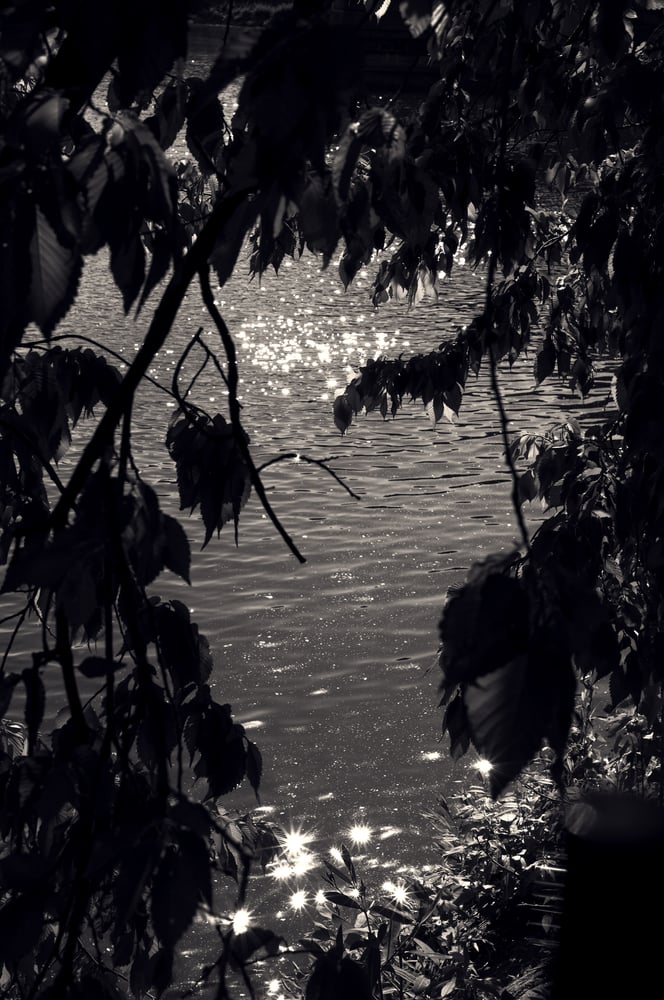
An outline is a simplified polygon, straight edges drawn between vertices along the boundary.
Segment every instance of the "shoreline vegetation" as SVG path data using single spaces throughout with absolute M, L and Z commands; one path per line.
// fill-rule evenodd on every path
M 258 0 L 248 0 L 248 2 L 233 2 L 230 22 L 231 26 L 253 26 L 257 27 L 262 26 L 278 11 L 291 9 L 292 4 L 285 2 L 262 2 Z M 197 26 L 201 25 L 220 26 L 227 25 L 230 3 L 212 3 L 210 4 L 202 5 L 192 18 L 192 23 Z

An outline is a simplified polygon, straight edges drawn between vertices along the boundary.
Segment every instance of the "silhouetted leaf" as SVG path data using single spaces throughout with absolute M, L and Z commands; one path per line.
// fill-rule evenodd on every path
M 185 122 L 185 110 L 187 98 L 187 84 L 181 80 L 170 80 L 156 100 L 154 114 L 144 122 L 153 132 L 162 149 L 167 149 L 172 145 Z
M 168 847 L 155 876 L 151 900 L 152 921 L 159 940 L 168 948 L 172 949 L 190 925 L 203 902 L 211 904 L 211 877 L 208 846 L 197 834 L 180 829 L 177 833 L 177 842 Z
M 230 943 L 230 956 L 232 962 L 241 967 L 259 952 L 263 955 L 268 956 L 278 955 L 281 947 L 284 943 L 284 939 L 270 930 L 257 927 L 250 927 L 246 932 L 234 935 Z
M 494 798 L 515 778 L 541 747 L 543 741 L 547 740 L 557 754 L 562 754 L 567 738 L 571 721 L 576 683 L 570 660 L 551 633 L 542 633 L 531 644 L 529 653 L 517 657 L 496 670 L 478 677 L 474 682 L 464 687 L 464 700 L 473 741 L 480 754 L 492 763 L 489 780 Z
M 445 710 L 442 729 L 450 735 L 450 753 L 453 760 L 457 760 L 466 753 L 470 745 L 471 737 L 465 705 L 461 692 L 457 692 Z
M 225 523 L 233 520 L 236 530 L 240 511 L 249 497 L 251 486 L 249 472 L 235 439 L 233 430 L 223 417 L 219 414 L 200 428 L 183 418 L 177 419 L 167 432 L 167 445 L 171 456 L 176 464 L 181 509 L 189 508 L 191 512 L 199 505 L 206 530 L 203 547 L 208 544 L 215 530 L 219 532 Z
M 349 125 L 340 142 L 332 166 L 333 185 L 339 198 L 343 203 L 348 197 L 352 175 L 362 150 L 367 147 L 386 150 L 388 161 L 397 161 L 403 158 L 405 150 L 405 133 L 403 127 L 387 108 L 377 107 L 365 111 L 358 121 Z
M 183 689 L 192 682 L 197 685 L 205 682 L 210 675 L 212 668 L 212 660 L 207 639 L 199 631 L 198 627 L 191 619 L 188 608 L 177 599 L 157 605 L 153 612 L 153 619 L 161 658 L 170 675 L 177 690 Z
M 373 903 L 371 907 L 371 912 L 379 914 L 389 920 L 403 924 L 408 924 L 413 923 L 413 916 L 409 911 L 401 909 L 395 906 L 390 906 L 383 904 Z
M 13 695 L 14 689 L 21 679 L 21 676 L 17 674 L 7 674 L 3 673 L 0 677 L 0 718 L 4 717 L 7 713 L 10 706 Z
M 345 434 L 353 419 L 353 410 L 345 394 L 336 397 L 333 404 L 334 414 L 334 422 L 341 433 Z
M 342 997 L 346 1000 L 372 1000 L 372 992 L 366 972 L 360 963 L 348 957 L 338 957 L 336 953 L 332 952 L 316 959 L 306 987 L 305 1000 L 338 1000 Z
M 49 338 L 57 325 L 69 310 L 75 298 L 82 267 L 81 257 L 75 249 L 63 247 L 42 210 L 38 206 L 35 210 L 35 224 L 30 246 L 31 279 L 27 305 L 30 318 L 38 325 L 45 337 Z
M 246 774 L 249 781 L 257 797 L 262 776 L 263 768 L 263 762 L 261 753 L 257 745 L 251 741 L 247 740 L 246 747 L 247 751 Z
M 534 365 L 534 376 L 536 384 L 539 385 L 554 372 L 556 364 L 556 352 L 552 341 L 547 339 L 544 343 L 535 360 Z
M 105 677 L 108 672 L 108 662 L 104 657 L 98 656 L 88 656 L 77 664 L 78 671 L 88 678 L 96 678 Z
M 493 573 L 489 564 L 486 572 L 453 593 L 446 603 L 440 625 L 442 647 L 441 662 L 447 687 L 473 680 L 484 673 L 494 671 L 503 664 L 513 660 L 526 651 L 528 645 L 529 623 L 529 606 L 528 597 L 520 582 L 501 573 Z
M 325 892 L 325 897 L 327 901 L 337 906 L 342 906 L 357 910 L 361 909 L 361 905 L 357 899 L 337 890 L 330 890 Z
M 163 527 L 165 538 L 164 552 L 163 556 L 164 566 L 183 579 L 190 584 L 190 569 L 191 557 L 189 543 L 185 532 L 181 524 L 174 518 L 168 515 L 163 516 Z
M 145 251 L 140 234 L 127 234 L 124 239 L 114 240 L 111 246 L 111 270 L 116 284 L 122 295 L 125 314 L 129 312 L 141 289 L 145 276 Z
M 44 685 L 37 666 L 23 670 L 22 675 L 26 693 L 25 712 L 25 720 L 28 737 L 28 747 L 29 753 L 33 751 L 36 743 L 38 732 L 43 720 L 46 700 Z

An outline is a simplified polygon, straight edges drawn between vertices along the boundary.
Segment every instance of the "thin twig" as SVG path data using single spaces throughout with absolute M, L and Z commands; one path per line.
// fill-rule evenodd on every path
M 287 452 L 266 461 L 257 468 L 257 472 L 260 474 L 268 467 L 283 461 L 291 460 L 315 465 L 321 468 L 327 473 L 354 499 L 361 500 L 361 497 L 352 490 L 327 464 L 328 459 L 315 459 L 300 453 L 292 452 Z
M 511 499 L 525 551 L 530 551 L 530 542 L 520 500 L 519 477 L 510 448 L 508 419 L 498 381 L 496 349 L 493 340 L 493 289 L 498 259 L 502 256 L 502 243 L 504 174 L 508 127 L 510 73 L 514 47 L 516 39 L 516 16 L 512 12 L 510 31 L 505 50 L 506 54 L 501 110 L 501 130 L 498 154 L 494 168 L 494 187 L 497 205 L 498 231 L 498 245 L 490 255 L 487 271 L 484 317 L 489 361 L 492 392 L 499 412 L 501 432 L 506 462 L 512 482 Z

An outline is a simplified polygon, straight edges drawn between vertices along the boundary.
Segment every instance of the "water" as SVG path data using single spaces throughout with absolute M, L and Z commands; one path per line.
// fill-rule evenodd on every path
M 239 549 L 229 527 L 201 553 L 202 530 L 195 518 L 185 524 L 195 552 L 191 588 L 165 574 L 153 590 L 185 600 L 210 641 L 215 660 L 214 686 L 262 749 L 266 765 L 260 802 L 263 812 L 282 824 L 311 831 L 320 852 L 340 843 L 358 823 L 371 827 L 371 841 L 361 848 L 366 868 L 390 872 L 437 863 L 425 816 L 440 793 L 448 794 L 463 777 L 462 766 L 453 767 L 439 738 L 441 714 L 437 706 L 437 624 L 447 587 L 461 582 L 472 560 L 513 545 L 517 534 L 496 411 L 485 374 L 469 382 L 459 421 L 432 428 L 421 406 L 407 406 L 393 422 L 375 414 L 360 418 L 341 439 L 331 418 L 334 395 L 367 357 L 431 350 L 473 316 L 483 299 L 482 279 L 461 266 L 441 287 L 439 300 L 409 309 L 395 302 L 374 311 L 368 293 L 371 271 L 344 293 L 333 264 L 325 273 L 312 255 L 252 283 L 244 261 L 217 299 L 237 343 L 243 416 L 257 463 L 291 451 L 326 461 L 361 499 L 354 500 L 318 467 L 294 460 L 274 465 L 264 473 L 270 502 L 308 560 L 301 567 L 287 551 L 254 497 L 241 517 Z M 139 320 L 125 319 L 102 254 L 87 262 L 78 302 L 58 333 L 92 335 L 130 360 L 150 320 L 150 307 Z M 595 413 L 554 381 L 534 389 L 531 359 L 524 358 L 501 378 L 506 405 L 515 429 L 544 429 L 568 415 Z M 141 392 L 135 412 L 134 444 L 139 465 L 169 513 L 177 512 L 174 471 L 163 442 L 172 399 L 150 386 Z M 179 315 L 171 339 L 149 373 L 159 383 L 168 385 L 181 350 L 201 324 L 212 347 L 218 344 L 197 292 L 192 291 Z M 205 371 L 193 395 L 200 404 L 225 413 L 225 389 L 213 371 Z M 255 889 L 276 923 L 287 909 L 288 891 L 275 883 L 258 883 Z M 246 809 L 254 799 L 243 789 L 226 801 Z M 598 391 L 593 406 L 601 411 L 606 393 Z M 61 694 L 55 682 L 49 691 L 52 706 Z M 204 947 L 194 938 L 192 961 Z

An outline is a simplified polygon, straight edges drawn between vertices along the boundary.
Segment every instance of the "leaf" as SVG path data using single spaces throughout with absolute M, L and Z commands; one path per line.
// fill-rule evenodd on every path
M 542 630 L 531 642 L 529 653 L 517 657 L 493 672 L 482 675 L 464 689 L 464 700 L 474 743 L 479 753 L 493 765 L 488 777 L 494 799 L 515 778 L 536 753 L 546 738 L 556 754 L 562 754 L 571 722 L 576 684 L 569 655 L 557 643 L 557 637 Z
M 113 240 L 111 244 L 111 270 L 116 284 L 122 295 L 125 315 L 129 312 L 141 289 L 145 275 L 145 252 L 140 234 L 130 234 L 121 239 Z
M 17 674 L 6 674 L 4 673 L 0 675 L 0 718 L 3 718 L 7 713 L 10 706 L 13 695 L 14 689 L 21 679 L 21 676 Z
M 207 798 L 217 798 L 228 793 L 240 785 L 246 776 L 247 764 L 247 753 L 243 728 L 233 722 L 230 705 L 210 702 L 201 714 L 192 737 L 191 748 L 200 755 L 193 768 L 196 778 L 205 778 L 208 786 Z
M 445 390 L 443 394 L 443 399 L 446 406 L 457 416 L 461 405 L 463 393 L 462 387 L 458 382 L 452 387 Z
M 471 735 L 464 700 L 461 692 L 459 690 L 446 709 L 442 725 L 443 733 L 448 732 L 450 739 L 450 754 L 455 761 L 465 754 L 469 748 L 471 740 Z
M 248 739 L 246 744 L 247 756 L 246 769 L 247 777 L 257 797 L 263 770 L 263 762 L 261 753 L 257 745 Z
M 75 299 L 82 268 L 82 258 L 76 249 L 63 247 L 41 208 L 36 207 L 34 229 L 29 249 L 31 269 L 31 278 L 27 304 L 29 318 L 37 324 L 46 338 L 50 338 L 58 323 L 64 318 Z
M 394 906 L 390 906 L 383 904 L 374 903 L 371 907 L 371 912 L 376 913 L 391 921 L 403 924 L 408 924 L 413 923 L 413 915 L 407 911 Z
M 225 523 L 232 520 L 237 533 L 239 514 L 250 494 L 251 486 L 249 471 L 236 441 L 232 427 L 218 414 L 200 428 L 184 418 L 180 418 L 168 429 L 166 442 L 169 452 L 176 465 L 181 509 L 189 508 L 192 512 L 199 506 L 206 531 L 202 548 L 208 544 L 215 530 L 219 532 Z
M 527 651 L 528 645 L 529 621 L 529 598 L 520 581 L 493 571 L 493 564 L 489 563 L 486 567 L 475 569 L 478 576 L 450 595 L 446 603 L 440 624 L 441 648 L 441 663 L 446 687 L 472 681 L 484 673 L 491 672 Z
M 135 99 L 143 93 L 149 94 L 158 86 L 177 60 L 186 56 L 188 35 L 187 5 L 178 3 L 164 3 L 159 0 L 145 0 L 140 4 L 134 5 L 131 10 L 131 21 L 122 24 L 118 32 L 119 41 L 117 59 L 119 72 L 114 76 L 118 98 L 123 107 L 129 107 Z
M 88 656 L 77 665 L 78 671 L 86 677 L 91 679 L 105 677 L 108 672 L 108 662 L 106 658 L 98 656 Z
M 433 4 L 431 0 L 400 0 L 399 5 L 399 10 L 411 34 L 414 38 L 418 38 L 424 34 L 431 25 Z
M 216 93 L 212 94 L 199 78 L 194 77 L 187 80 L 188 94 L 186 109 L 186 141 L 188 149 L 195 159 L 204 178 L 213 173 L 219 168 L 221 156 L 223 152 L 223 141 L 225 122 L 223 108 Z
M 555 348 L 551 340 L 548 339 L 543 342 L 543 347 L 537 355 L 534 364 L 534 376 L 536 384 L 539 385 L 554 372 L 557 358 Z
M 39 730 L 43 720 L 45 707 L 45 689 L 37 665 L 23 670 L 22 675 L 26 693 L 26 700 L 24 712 L 28 738 L 28 754 L 33 753 Z
M 394 115 L 387 108 L 377 107 L 365 111 L 357 122 L 351 124 L 342 137 L 332 164 L 332 176 L 334 188 L 340 201 L 345 202 L 349 196 L 352 176 L 363 148 L 384 149 L 389 162 L 402 160 L 405 153 L 405 131 Z
M 271 930 L 257 927 L 250 927 L 246 932 L 234 935 L 230 943 L 230 954 L 231 960 L 236 966 L 241 967 L 259 951 L 265 956 L 277 956 L 285 942 L 283 938 Z
M 306 987 L 305 1000 L 342 1000 L 372 1000 L 373 993 L 365 970 L 361 964 L 347 956 L 338 957 L 335 949 L 316 959 Z
M 191 556 L 189 543 L 185 532 L 179 521 L 169 515 L 163 515 L 164 549 L 163 555 L 164 566 L 190 584 L 190 572 Z
M 345 434 L 352 422 L 353 418 L 353 409 L 350 404 L 346 395 L 343 394 L 336 397 L 333 405 L 334 421 L 341 434 Z
M 154 115 L 146 119 L 145 123 L 153 132 L 161 148 L 165 150 L 173 144 L 185 121 L 185 111 L 187 96 L 187 86 L 184 81 L 177 79 L 169 82 L 156 100 Z
M 361 909 L 361 905 L 357 899 L 339 891 L 335 890 L 325 891 L 325 897 L 327 901 L 337 906 L 342 906 L 357 910 Z
M 182 690 L 192 683 L 199 685 L 203 683 L 209 678 L 212 668 L 212 660 L 207 639 L 200 633 L 196 624 L 191 620 L 188 608 L 181 601 L 173 600 L 158 605 L 152 612 L 160 658 L 170 675 L 177 690 Z
M 211 905 L 212 888 L 208 846 L 201 837 L 189 830 L 178 830 L 176 843 L 167 848 L 154 879 L 151 900 L 151 915 L 157 937 L 166 948 L 172 949 L 192 923 L 199 908 L 203 902 Z

